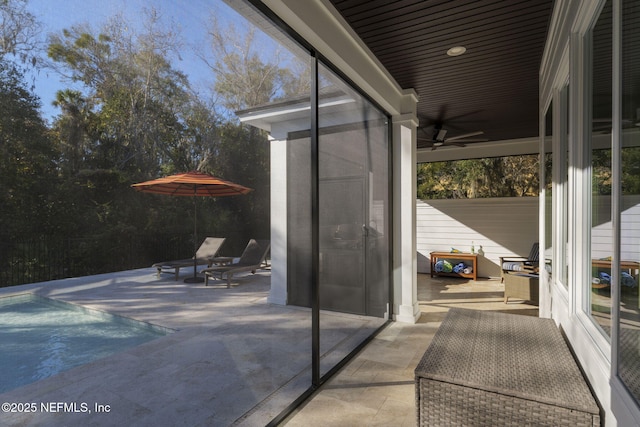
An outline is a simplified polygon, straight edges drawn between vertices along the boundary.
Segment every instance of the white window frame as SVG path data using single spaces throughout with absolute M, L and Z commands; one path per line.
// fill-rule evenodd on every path
M 592 31 L 606 1 L 600 0 L 583 9 L 581 27 L 571 35 L 571 81 L 576 81 L 575 90 L 570 91 L 571 128 L 570 151 L 570 181 L 574 178 L 571 192 L 575 197 L 569 200 L 576 208 L 574 216 L 575 220 L 570 226 L 570 241 L 573 248 L 570 264 L 574 275 L 570 280 L 573 285 L 570 290 L 572 311 L 595 345 L 601 355 L 609 366 L 611 362 L 611 340 L 596 323 L 591 314 L 590 284 L 591 280 L 591 235 L 592 217 L 591 144 L 592 100 L 592 50 L 593 44 Z

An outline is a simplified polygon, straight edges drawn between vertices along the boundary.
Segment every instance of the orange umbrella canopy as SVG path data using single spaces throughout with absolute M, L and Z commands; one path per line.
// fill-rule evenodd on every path
M 241 195 L 249 193 L 253 189 L 221 179 L 205 173 L 196 171 L 190 172 L 177 174 L 131 185 L 137 190 L 143 192 L 176 196 L 196 196 L 215 197 Z
M 189 196 L 194 197 L 194 260 L 193 277 L 185 279 L 185 282 L 192 283 L 201 282 L 205 280 L 201 277 L 197 277 L 197 260 L 196 255 L 198 246 L 197 241 L 197 225 L 196 202 L 195 196 L 214 197 L 242 195 L 249 193 L 252 189 L 227 181 L 220 179 L 208 174 L 196 171 L 177 174 L 161 178 L 131 185 L 133 188 L 142 192 L 176 196 Z

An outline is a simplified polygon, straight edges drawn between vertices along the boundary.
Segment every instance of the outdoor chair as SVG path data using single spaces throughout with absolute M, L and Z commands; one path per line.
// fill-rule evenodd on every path
M 539 243 L 534 243 L 528 256 L 526 257 L 500 257 L 501 275 L 501 282 L 503 282 L 506 274 L 514 272 L 538 273 L 539 253 Z
M 213 259 L 218 253 L 220 248 L 224 242 L 226 238 L 207 237 L 196 252 L 195 257 L 195 265 L 206 265 L 210 268 L 213 264 Z M 185 267 L 194 267 L 194 258 L 192 258 L 155 263 L 152 267 L 157 268 L 157 276 L 160 277 L 161 273 L 167 270 L 175 270 L 175 280 L 177 281 L 179 277 L 179 269 Z
M 229 264 L 206 268 L 201 271 L 205 276 L 205 286 L 208 286 L 209 278 L 217 278 L 221 280 L 226 278 L 227 284 L 227 288 L 231 288 L 231 280 L 234 274 L 242 272 L 249 271 L 253 274 L 259 269 L 264 267 L 266 257 L 270 248 L 270 240 L 259 240 L 251 239 L 237 262 L 232 262 Z M 220 260 L 218 258 L 214 263 Z

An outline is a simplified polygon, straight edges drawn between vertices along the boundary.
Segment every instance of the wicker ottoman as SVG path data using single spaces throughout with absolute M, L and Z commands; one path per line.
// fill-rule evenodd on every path
M 505 288 L 504 295 L 504 303 L 507 303 L 509 298 L 515 298 L 527 301 L 530 301 L 538 305 L 539 301 L 539 275 L 520 273 L 509 273 L 504 275 L 504 284 Z
M 460 426 L 600 426 L 599 408 L 589 389 L 560 332 L 552 320 L 519 315 L 451 308 L 415 371 L 417 418 L 419 426 L 455 425 Z

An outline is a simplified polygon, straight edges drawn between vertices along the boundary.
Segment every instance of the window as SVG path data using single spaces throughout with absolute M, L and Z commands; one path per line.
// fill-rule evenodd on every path
M 620 377 L 636 400 L 640 403 L 640 348 L 637 340 L 640 335 L 640 306 L 638 294 L 638 279 L 640 255 L 640 64 L 636 55 L 640 48 L 640 4 L 636 1 L 622 1 L 622 20 L 621 119 L 620 181 L 620 260 L 619 283 L 620 287 L 619 318 L 618 360 Z
M 611 163 L 612 147 L 612 39 L 612 4 L 609 0 L 604 6 L 593 30 L 592 67 L 592 122 L 589 170 L 591 181 L 591 206 L 590 237 L 591 281 L 581 284 L 586 287 L 587 310 L 606 335 L 611 334 L 611 263 L 613 252 L 613 234 L 611 210 L 612 206 L 612 167 Z
M 564 287 L 569 288 L 570 284 L 569 279 L 569 269 L 570 265 L 569 248 L 569 218 L 575 214 L 569 211 L 569 163 L 570 159 L 569 144 L 569 85 L 567 84 L 560 92 L 560 98 L 559 113 L 560 123 L 555 160 L 556 173 L 557 179 L 555 184 L 557 189 L 555 196 L 557 209 L 556 218 L 556 266 L 556 275 L 557 279 Z
M 544 187 L 545 191 L 544 195 L 545 197 L 544 203 L 545 215 L 545 247 L 544 256 L 546 260 L 550 261 L 552 266 L 555 264 L 553 233 L 554 201 L 553 192 L 554 188 L 553 179 L 553 151 L 552 146 L 553 124 L 553 102 L 549 106 L 545 115 L 545 122 L 544 161 L 545 183 Z

